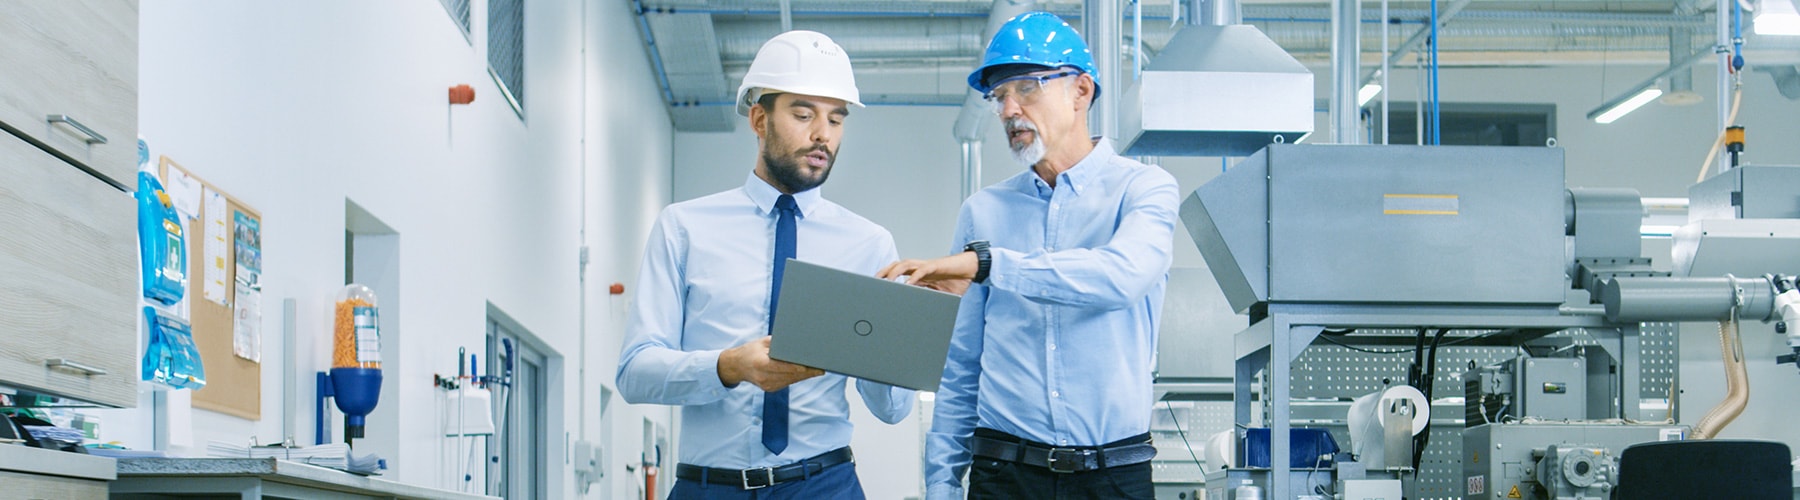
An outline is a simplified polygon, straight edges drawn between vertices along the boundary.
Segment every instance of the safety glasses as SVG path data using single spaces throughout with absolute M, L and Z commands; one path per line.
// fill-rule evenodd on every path
M 1001 113 L 1008 98 L 1012 99 L 1022 107 L 1034 104 L 1043 95 L 1040 91 L 1047 82 L 1060 78 L 1078 75 L 1080 71 L 1065 70 L 1054 73 L 1042 74 L 1031 74 L 1016 76 L 1004 79 L 992 86 L 990 91 L 984 95 L 984 99 L 989 103 L 993 111 L 997 114 Z

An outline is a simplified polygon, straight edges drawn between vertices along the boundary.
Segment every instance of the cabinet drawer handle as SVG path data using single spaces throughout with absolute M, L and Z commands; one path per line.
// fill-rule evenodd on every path
M 51 358 L 45 360 L 45 365 L 52 368 L 59 367 L 68 369 L 74 371 L 82 372 L 89 376 L 104 375 L 108 374 L 107 370 L 63 358 Z
M 61 114 L 54 114 L 47 117 L 48 122 L 53 123 L 64 123 L 89 137 L 85 141 L 90 144 L 105 144 L 108 142 L 107 138 L 69 116 Z

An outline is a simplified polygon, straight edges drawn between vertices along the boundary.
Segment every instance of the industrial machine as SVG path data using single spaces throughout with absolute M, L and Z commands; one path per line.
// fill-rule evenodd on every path
M 1713 434 L 1731 415 L 1691 428 L 1675 421 L 1675 321 L 1800 320 L 1800 296 L 1793 279 L 1769 273 L 1800 272 L 1800 194 L 1800 167 L 1741 167 L 1694 186 L 1692 223 L 1675 234 L 1676 273 L 1658 272 L 1641 252 L 1642 201 L 1633 190 L 1566 188 L 1562 152 L 1557 148 L 1274 145 L 1265 148 L 1193 192 L 1182 204 L 1181 217 L 1232 309 L 1249 317 L 1250 326 L 1234 336 L 1233 418 L 1237 428 L 1269 427 L 1267 467 L 1208 470 L 1208 490 L 1251 479 L 1271 499 L 1340 495 L 1354 482 L 1401 478 L 1405 498 L 1606 499 L 1618 485 L 1619 455 L 1627 446 Z M 1345 453 L 1328 468 L 1296 467 L 1292 458 L 1309 456 L 1289 436 L 1294 425 L 1328 428 L 1341 441 L 1386 440 L 1385 459 Z M 1395 405 L 1422 406 L 1409 443 L 1385 418 L 1372 425 L 1357 412 L 1392 412 Z M 1423 402 L 1382 396 L 1354 399 L 1404 385 L 1419 389 Z

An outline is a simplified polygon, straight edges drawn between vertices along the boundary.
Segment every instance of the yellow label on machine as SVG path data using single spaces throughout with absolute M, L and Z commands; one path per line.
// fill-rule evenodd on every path
M 1506 498 L 1522 498 L 1519 488 L 1515 483 L 1511 488 Z
M 1385 215 L 1459 215 L 1460 196 L 1451 194 L 1384 194 L 1383 206 Z

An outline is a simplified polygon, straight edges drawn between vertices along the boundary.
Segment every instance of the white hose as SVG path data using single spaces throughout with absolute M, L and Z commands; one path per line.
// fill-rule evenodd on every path
M 1721 322 L 1719 327 L 1722 356 L 1726 373 L 1727 392 L 1725 398 L 1706 415 L 1695 428 L 1694 439 L 1710 439 L 1716 436 L 1743 411 L 1747 404 L 1749 395 L 1749 386 L 1735 313 L 1732 318 Z
M 1696 183 L 1703 181 L 1712 164 L 1717 158 L 1719 149 L 1725 144 L 1728 131 L 1722 129 L 1713 143 L 1706 158 L 1703 162 L 1696 178 Z M 1741 101 L 1741 86 L 1734 89 L 1732 103 L 1726 122 L 1727 127 L 1735 123 Z

